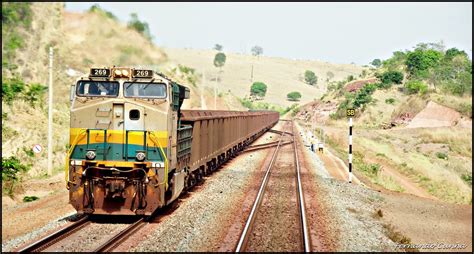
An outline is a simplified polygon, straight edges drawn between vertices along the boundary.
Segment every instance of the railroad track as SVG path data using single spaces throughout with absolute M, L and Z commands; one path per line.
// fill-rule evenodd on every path
M 143 217 L 138 220 L 130 225 L 126 228 L 111 238 L 106 242 L 93 251 L 94 252 L 110 252 L 117 247 L 137 231 L 148 223 L 148 219 L 146 219 Z
M 64 228 L 33 243 L 17 251 L 23 253 L 32 252 L 39 252 L 60 241 L 66 238 L 72 234 L 80 230 L 86 226 L 91 223 L 88 216 L 85 216 L 80 219 L 72 224 Z
M 249 216 L 242 232 L 235 250 L 236 252 L 251 251 L 256 251 L 247 249 L 249 241 L 252 237 L 252 233 L 256 227 L 255 223 L 262 205 L 262 201 L 266 193 L 268 183 L 271 176 L 272 169 L 273 169 L 281 148 L 284 143 L 289 143 L 283 141 L 285 135 L 291 136 L 291 140 L 293 144 L 294 171 L 294 175 L 296 179 L 296 187 L 295 189 L 297 198 L 298 214 L 298 223 L 300 226 L 300 236 L 302 250 L 301 248 L 296 251 L 301 251 L 310 252 L 311 250 L 309 232 L 306 217 L 303 189 L 302 189 L 300 169 L 298 153 L 296 143 L 294 139 L 294 130 L 293 122 L 291 122 L 291 133 L 281 131 L 282 135 L 276 146 L 276 148 L 273 153 L 270 161 L 266 168 L 264 176 Z M 261 233 L 261 235 L 273 235 L 269 234 Z M 259 223 L 264 224 L 264 221 Z M 266 221 L 265 224 L 269 224 Z

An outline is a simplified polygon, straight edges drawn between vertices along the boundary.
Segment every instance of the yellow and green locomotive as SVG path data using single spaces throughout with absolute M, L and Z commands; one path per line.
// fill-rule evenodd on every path
M 257 112 L 180 110 L 184 100 L 190 97 L 189 89 L 154 71 L 124 67 L 92 68 L 89 75 L 78 79 L 71 89 L 70 148 L 66 157 L 66 180 L 70 198 L 70 202 L 79 213 L 94 214 L 149 215 L 157 209 L 172 202 L 186 189 L 191 187 L 203 177 L 213 171 L 278 122 L 278 112 Z

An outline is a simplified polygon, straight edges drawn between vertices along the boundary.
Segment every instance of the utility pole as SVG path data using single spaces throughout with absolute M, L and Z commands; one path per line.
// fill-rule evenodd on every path
M 216 108 L 217 102 L 217 86 L 218 78 L 218 74 L 216 74 L 216 80 L 214 84 L 214 110 L 218 109 Z
M 53 109 L 53 49 L 51 46 L 49 49 L 49 72 L 48 103 L 48 166 L 47 171 L 48 169 L 48 175 L 52 175 L 52 170 L 53 166 L 52 159 L 52 152 L 53 148 L 52 143 L 53 127 L 52 129 Z

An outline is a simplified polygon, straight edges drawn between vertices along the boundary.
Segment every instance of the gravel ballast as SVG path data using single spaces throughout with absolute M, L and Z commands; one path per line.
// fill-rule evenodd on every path
M 129 251 L 216 251 L 221 248 L 228 231 L 234 222 L 236 217 L 241 218 L 243 211 L 243 201 L 249 188 L 253 188 L 252 180 L 270 149 L 265 149 L 242 154 L 225 165 L 206 179 L 203 185 L 196 188 L 182 200 L 177 208 L 155 227 L 154 231 L 149 233 L 137 246 L 132 247 Z M 272 133 L 266 133 L 258 140 L 254 144 L 268 143 L 276 140 L 279 135 Z

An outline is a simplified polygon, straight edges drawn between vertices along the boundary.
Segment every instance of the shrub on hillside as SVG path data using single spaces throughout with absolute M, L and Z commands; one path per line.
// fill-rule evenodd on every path
M 99 6 L 98 4 L 95 4 L 90 7 L 89 12 L 93 12 L 98 13 L 114 20 L 117 20 L 117 18 L 112 12 L 108 11 L 107 11 Z
M 385 103 L 390 104 L 394 104 L 395 103 L 395 99 L 393 98 L 389 98 L 385 100 Z
M 265 83 L 261 82 L 254 82 L 251 86 L 250 93 L 251 91 L 251 95 L 258 95 L 256 96 L 264 97 L 266 93 L 267 89 L 267 85 Z
M 314 85 L 317 84 L 318 78 L 313 71 L 307 70 L 306 70 L 304 74 L 304 78 L 306 83 L 310 85 Z
M 379 67 L 382 65 L 382 61 L 379 59 L 375 59 L 371 62 L 371 66 L 372 65 L 378 68 Z
M 299 101 L 301 97 L 302 97 L 300 92 L 294 91 L 287 94 L 287 99 L 290 101 Z
M 14 156 L 10 156 L 12 157 L 4 158 L 2 156 L 2 189 L 6 191 L 9 196 L 13 196 L 14 189 L 21 180 L 21 174 L 27 172 L 31 167 L 21 164 L 20 160 Z
M 223 67 L 226 61 L 226 55 L 224 53 L 220 52 L 216 54 L 213 62 L 215 67 L 221 68 L 222 67 Z
M 131 20 L 128 23 L 128 27 L 133 29 L 146 37 L 144 38 L 146 38 L 151 41 L 152 40 L 152 36 L 150 32 L 149 26 L 147 22 L 141 21 L 138 18 L 137 14 L 135 13 L 131 13 L 130 16 L 131 16 Z
M 2 79 L 2 99 L 10 105 L 14 99 L 18 97 L 18 95 L 22 93 L 25 89 L 25 84 L 21 78 L 15 77 L 14 78 L 6 79 Z
M 407 58 L 405 63 L 409 72 L 412 77 L 426 78 L 428 74 L 428 69 L 437 66 L 440 62 L 442 58 L 442 53 L 433 49 L 422 49 L 418 48 L 413 51 L 408 53 Z
M 29 102 L 31 106 L 35 106 L 37 102 L 41 102 L 44 96 L 46 91 L 47 91 L 47 87 L 40 84 L 35 83 L 30 85 L 29 85 L 28 89 L 24 94 L 25 100 Z
M 428 89 L 427 85 L 422 82 L 423 81 L 415 80 L 410 80 L 412 81 L 408 81 L 405 85 L 406 92 L 409 94 L 416 94 L 418 93 L 422 95 L 426 93 Z
M 386 84 L 390 84 L 394 83 L 397 84 L 401 84 L 403 80 L 403 73 L 399 71 L 386 71 L 388 72 L 384 72 L 381 76 L 381 81 Z

